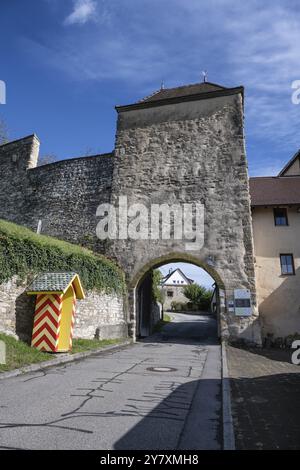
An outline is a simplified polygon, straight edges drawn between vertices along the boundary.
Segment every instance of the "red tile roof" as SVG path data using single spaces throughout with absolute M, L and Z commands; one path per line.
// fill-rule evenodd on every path
M 258 206 L 279 205 L 287 205 L 300 204 L 300 176 L 287 176 L 285 177 L 256 177 L 250 178 L 250 187 L 251 203 L 252 207 Z

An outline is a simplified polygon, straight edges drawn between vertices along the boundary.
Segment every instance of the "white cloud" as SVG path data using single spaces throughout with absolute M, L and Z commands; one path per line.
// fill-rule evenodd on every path
M 65 19 L 64 24 L 67 25 L 80 24 L 84 24 L 91 20 L 95 19 L 97 3 L 93 0 L 73 0 L 74 5 L 72 13 Z

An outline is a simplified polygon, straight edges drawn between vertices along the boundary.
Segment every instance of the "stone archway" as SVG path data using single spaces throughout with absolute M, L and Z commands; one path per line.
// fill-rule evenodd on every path
M 130 320 L 130 334 L 135 340 L 139 335 L 141 324 L 142 307 L 139 292 L 140 286 L 145 282 L 149 282 L 149 274 L 152 270 L 160 267 L 168 263 L 184 262 L 192 264 L 206 271 L 215 281 L 217 290 L 217 314 L 218 334 L 219 338 L 226 338 L 228 335 L 228 327 L 226 317 L 226 292 L 224 283 L 216 270 L 211 266 L 205 263 L 195 256 L 185 253 L 172 252 L 160 257 L 153 259 L 140 268 L 140 269 L 128 283 Z M 150 308 L 151 297 L 145 299 L 149 304 Z M 150 286 L 149 284 L 148 289 L 149 291 Z

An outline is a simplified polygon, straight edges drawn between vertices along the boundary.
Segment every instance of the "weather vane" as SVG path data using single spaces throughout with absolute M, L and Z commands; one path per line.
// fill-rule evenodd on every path
M 207 83 L 207 70 L 203 70 L 205 71 L 202 71 L 203 79 L 204 84 L 206 81 Z

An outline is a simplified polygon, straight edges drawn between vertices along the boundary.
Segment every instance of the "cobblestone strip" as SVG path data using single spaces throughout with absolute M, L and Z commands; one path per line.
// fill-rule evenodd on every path
M 222 353 L 222 409 L 223 431 L 223 450 L 235 450 L 235 441 L 233 423 L 231 405 L 231 400 L 230 379 L 228 369 L 227 359 L 226 348 L 225 342 L 223 340 L 221 349 Z

